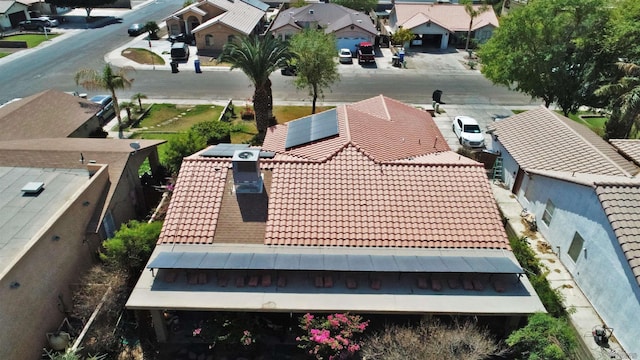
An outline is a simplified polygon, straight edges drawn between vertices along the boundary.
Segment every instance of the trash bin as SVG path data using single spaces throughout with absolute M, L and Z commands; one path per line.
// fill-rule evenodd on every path
M 194 61 L 195 71 L 197 73 L 202 73 L 200 65 L 200 61 L 201 60 L 197 59 Z
M 404 48 L 403 48 L 399 51 L 398 56 L 399 54 L 399 59 L 400 63 L 403 63 L 404 62 L 404 58 L 405 54 Z
M 441 101 L 441 97 L 443 92 L 440 90 L 436 90 L 433 92 L 432 99 L 432 100 L 437 102 L 438 103 L 442 103 Z
M 392 58 L 392 66 L 397 67 L 401 66 L 400 65 L 400 57 L 396 55 L 393 55 Z
M 178 63 L 174 61 L 173 60 L 170 64 L 171 68 L 171 72 L 173 73 L 177 73 L 179 72 L 178 67 Z

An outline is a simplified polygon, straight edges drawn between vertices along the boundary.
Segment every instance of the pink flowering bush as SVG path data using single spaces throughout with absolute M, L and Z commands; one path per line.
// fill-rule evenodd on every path
M 343 314 L 339 313 L 328 315 L 326 317 L 316 317 L 308 313 L 300 318 L 300 328 L 306 333 L 296 339 L 299 343 L 298 347 L 305 349 L 310 355 L 314 356 L 318 360 L 340 360 L 347 359 L 359 351 L 362 343 L 359 339 L 359 335 L 367 328 L 369 321 L 363 321 L 362 317 L 358 315 Z

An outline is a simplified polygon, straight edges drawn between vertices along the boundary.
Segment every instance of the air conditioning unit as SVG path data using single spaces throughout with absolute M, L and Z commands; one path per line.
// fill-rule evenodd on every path
M 233 174 L 234 186 L 237 193 L 261 193 L 263 186 L 263 179 L 261 174 L 259 161 L 260 155 L 260 149 L 243 149 L 235 151 L 232 158 Z

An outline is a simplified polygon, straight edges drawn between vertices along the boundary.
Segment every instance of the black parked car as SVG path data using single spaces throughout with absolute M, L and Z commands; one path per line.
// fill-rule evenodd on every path
M 30 19 L 32 20 L 27 20 L 21 21 L 18 23 L 18 27 L 20 31 L 28 30 L 32 30 L 43 31 L 46 26 L 48 26 L 46 22 L 42 20 L 36 19 Z
M 189 34 L 179 33 L 181 34 L 175 34 L 169 35 L 168 39 L 172 44 L 178 42 L 186 43 L 187 44 L 191 45 L 195 45 L 195 40 L 193 35 Z
M 281 68 L 281 74 L 287 76 L 296 76 L 297 74 L 297 69 L 295 65 L 291 64 L 287 64 Z

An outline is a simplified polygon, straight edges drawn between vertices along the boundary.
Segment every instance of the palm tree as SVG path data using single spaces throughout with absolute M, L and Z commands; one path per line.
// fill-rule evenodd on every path
M 596 95 L 601 96 L 606 96 L 612 99 L 611 103 L 612 113 L 605 126 L 605 139 L 621 138 L 625 139 L 629 137 L 634 124 L 640 120 L 640 65 L 621 62 L 616 64 L 625 75 L 616 83 L 603 86 L 596 90 Z
M 475 8 L 472 0 L 464 0 L 460 3 L 464 4 L 465 10 L 468 15 L 469 15 L 470 19 L 465 48 L 465 51 L 469 51 L 469 46 L 471 37 L 471 33 L 474 19 L 483 13 L 489 10 L 490 8 L 486 3 L 479 7 Z
M 147 99 L 147 97 L 145 94 L 139 93 L 135 93 L 131 98 L 132 101 L 137 101 L 138 103 L 139 110 L 141 113 L 142 109 L 142 106 L 141 99 Z
M 151 40 L 156 40 L 159 38 L 157 33 L 160 30 L 159 27 L 155 21 L 149 21 L 145 23 L 144 28 L 146 32 L 148 32 L 150 41 Z
M 231 69 L 238 68 L 242 70 L 249 78 L 255 87 L 253 100 L 256 117 L 256 124 L 258 132 L 257 141 L 262 140 L 270 123 L 269 122 L 272 117 L 272 109 L 273 105 L 271 83 L 269 75 L 278 68 L 284 65 L 291 56 L 285 43 L 271 36 L 259 37 L 257 36 L 243 37 L 236 41 L 225 44 L 222 54 L 217 61 L 231 63 Z
M 130 127 L 132 122 L 131 113 L 131 109 L 136 105 L 132 102 L 126 101 L 124 101 L 119 104 L 120 108 L 124 109 L 126 111 L 127 115 L 127 123 L 128 123 Z
M 113 101 L 118 124 L 120 129 L 122 128 L 122 121 L 118 101 L 116 95 L 116 90 L 121 89 L 130 88 L 134 79 L 128 78 L 128 72 L 135 70 L 131 67 L 127 66 L 114 71 L 110 64 L 106 64 L 101 73 L 93 69 L 80 69 L 75 75 L 75 81 L 77 85 L 81 85 L 88 90 L 95 90 L 102 89 L 110 91 Z

